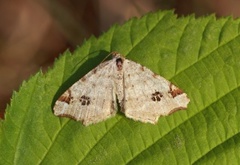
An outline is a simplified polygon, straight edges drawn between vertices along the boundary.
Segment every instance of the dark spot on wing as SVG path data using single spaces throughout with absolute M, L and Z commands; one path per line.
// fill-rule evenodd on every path
M 168 113 L 171 114 L 179 110 L 183 110 L 187 108 L 185 107 L 178 107 L 173 109 Z
M 81 97 L 79 100 L 81 103 L 81 105 L 87 105 L 87 107 L 90 103 L 90 98 L 84 95 L 82 96 Z
M 76 120 L 78 120 L 75 116 L 68 114 L 59 114 L 61 115 L 57 115 L 61 117 L 66 117 Z
M 158 75 L 154 73 L 154 74 L 152 75 L 155 79 Z
M 161 101 L 161 98 L 164 96 L 159 92 L 157 91 L 151 95 L 151 99 L 154 101 L 158 101 L 157 102 Z
M 171 91 L 167 92 L 171 94 L 173 98 L 177 96 L 182 94 L 184 92 L 182 90 L 176 87 L 175 88 L 174 90 L 173 87 L 174 87 L 173 84 L 170 84 L 170 90 Z
M 58 101 L 68 103 L 66 104 L 70 104 L 70 101 L 74 98 L 71 96 L 71 92 L 72 91 L 68 90 L 66 91 L 59 97 Z
M 81 79 L 82 82 L 83 80 L 83 83 L 86 79 L 84 75 Z

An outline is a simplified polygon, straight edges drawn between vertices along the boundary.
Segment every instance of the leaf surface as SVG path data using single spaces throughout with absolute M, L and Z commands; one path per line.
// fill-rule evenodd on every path
M 23 83 L 19 91 L 14 93 L 11 102 L 6 111 L 5 120 L 0 123 L 0 164 L 204 164 L 228 164 L 239 164 L 240 142 L 240 100 L 240 73 L 240 48 L 239 21 L 226 18 L 217 19 L 213 16 L 204 17 L 196 19 L 192 16 L 177 18 L 171 11 L 150 13 L 139 19 L 132 19 L 121 26 L 114 26 L 97 39 L 92 37 L 72 53 L 66 51 L 55 63 L 54 67 L 45 74 L 39 72 L 28 81 Z M 147 67 L 153 71 L 171 81 L 187 93 L 191 101 L 186 111 L 179 111 L 169 116 L 160 118 L 157 125 L 145 124 L 128 119 L 120 113 L 114 117 L 98 124 L 85 127 L 80 123 L 67 118 L 60 118 L 53 115 L 52 109 L 55 101 L 66 89 L 100 63 L 111 51 L 118 51 L 126 57 Z

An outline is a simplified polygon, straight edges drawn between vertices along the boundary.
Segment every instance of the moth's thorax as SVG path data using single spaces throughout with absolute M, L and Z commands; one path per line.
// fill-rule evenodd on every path
M 123 71 L 124 59 L 125 61 L 124 57 L 122 57 L 119 53 L 115 52 L 113 52 L 112 55 L 113 55 L 113 59 L 115 63 L 116 68 L 117 68 L 114 77 L 113 75 L 114 79 L 114 89 L 118 99 L 118 100 L 121 105 L 123 98 Z

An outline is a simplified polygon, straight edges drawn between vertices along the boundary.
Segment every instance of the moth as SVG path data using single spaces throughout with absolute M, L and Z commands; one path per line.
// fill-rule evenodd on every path
M 164 78 L 154 73 L 149 69 L 137 63 L 127 59 L 119 53 L 115 52 L 112 52 L 113 59 L 101 63 L 75 83 L 59 97 L 55 104 L 53 109 L 56 116 L 60 116 L 69 117 L 81 122 L 86 126 L 91 124 L 100 122 L 115 115 L 117 111 L 119 102 L 122 112 L 129 118 L 146 123 L 150 123 L 154 124 L 157 123 L 159 117 L 168 115 L 180 109 L 186 109 L 190 100 L 184 92 L 180 89 Z

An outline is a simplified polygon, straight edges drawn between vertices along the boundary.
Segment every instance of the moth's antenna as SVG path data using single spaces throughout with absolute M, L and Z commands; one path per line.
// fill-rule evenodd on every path
M 112 53 L 112 52 L 108 54 L 101 62 L 101 63 L 107 59 Z
M 110 53 L 100 62 L 102 63 L 104 61 L 111 55 L 114 57 L 120 57 L 122 55 L 116 51 L 114 51 Z

